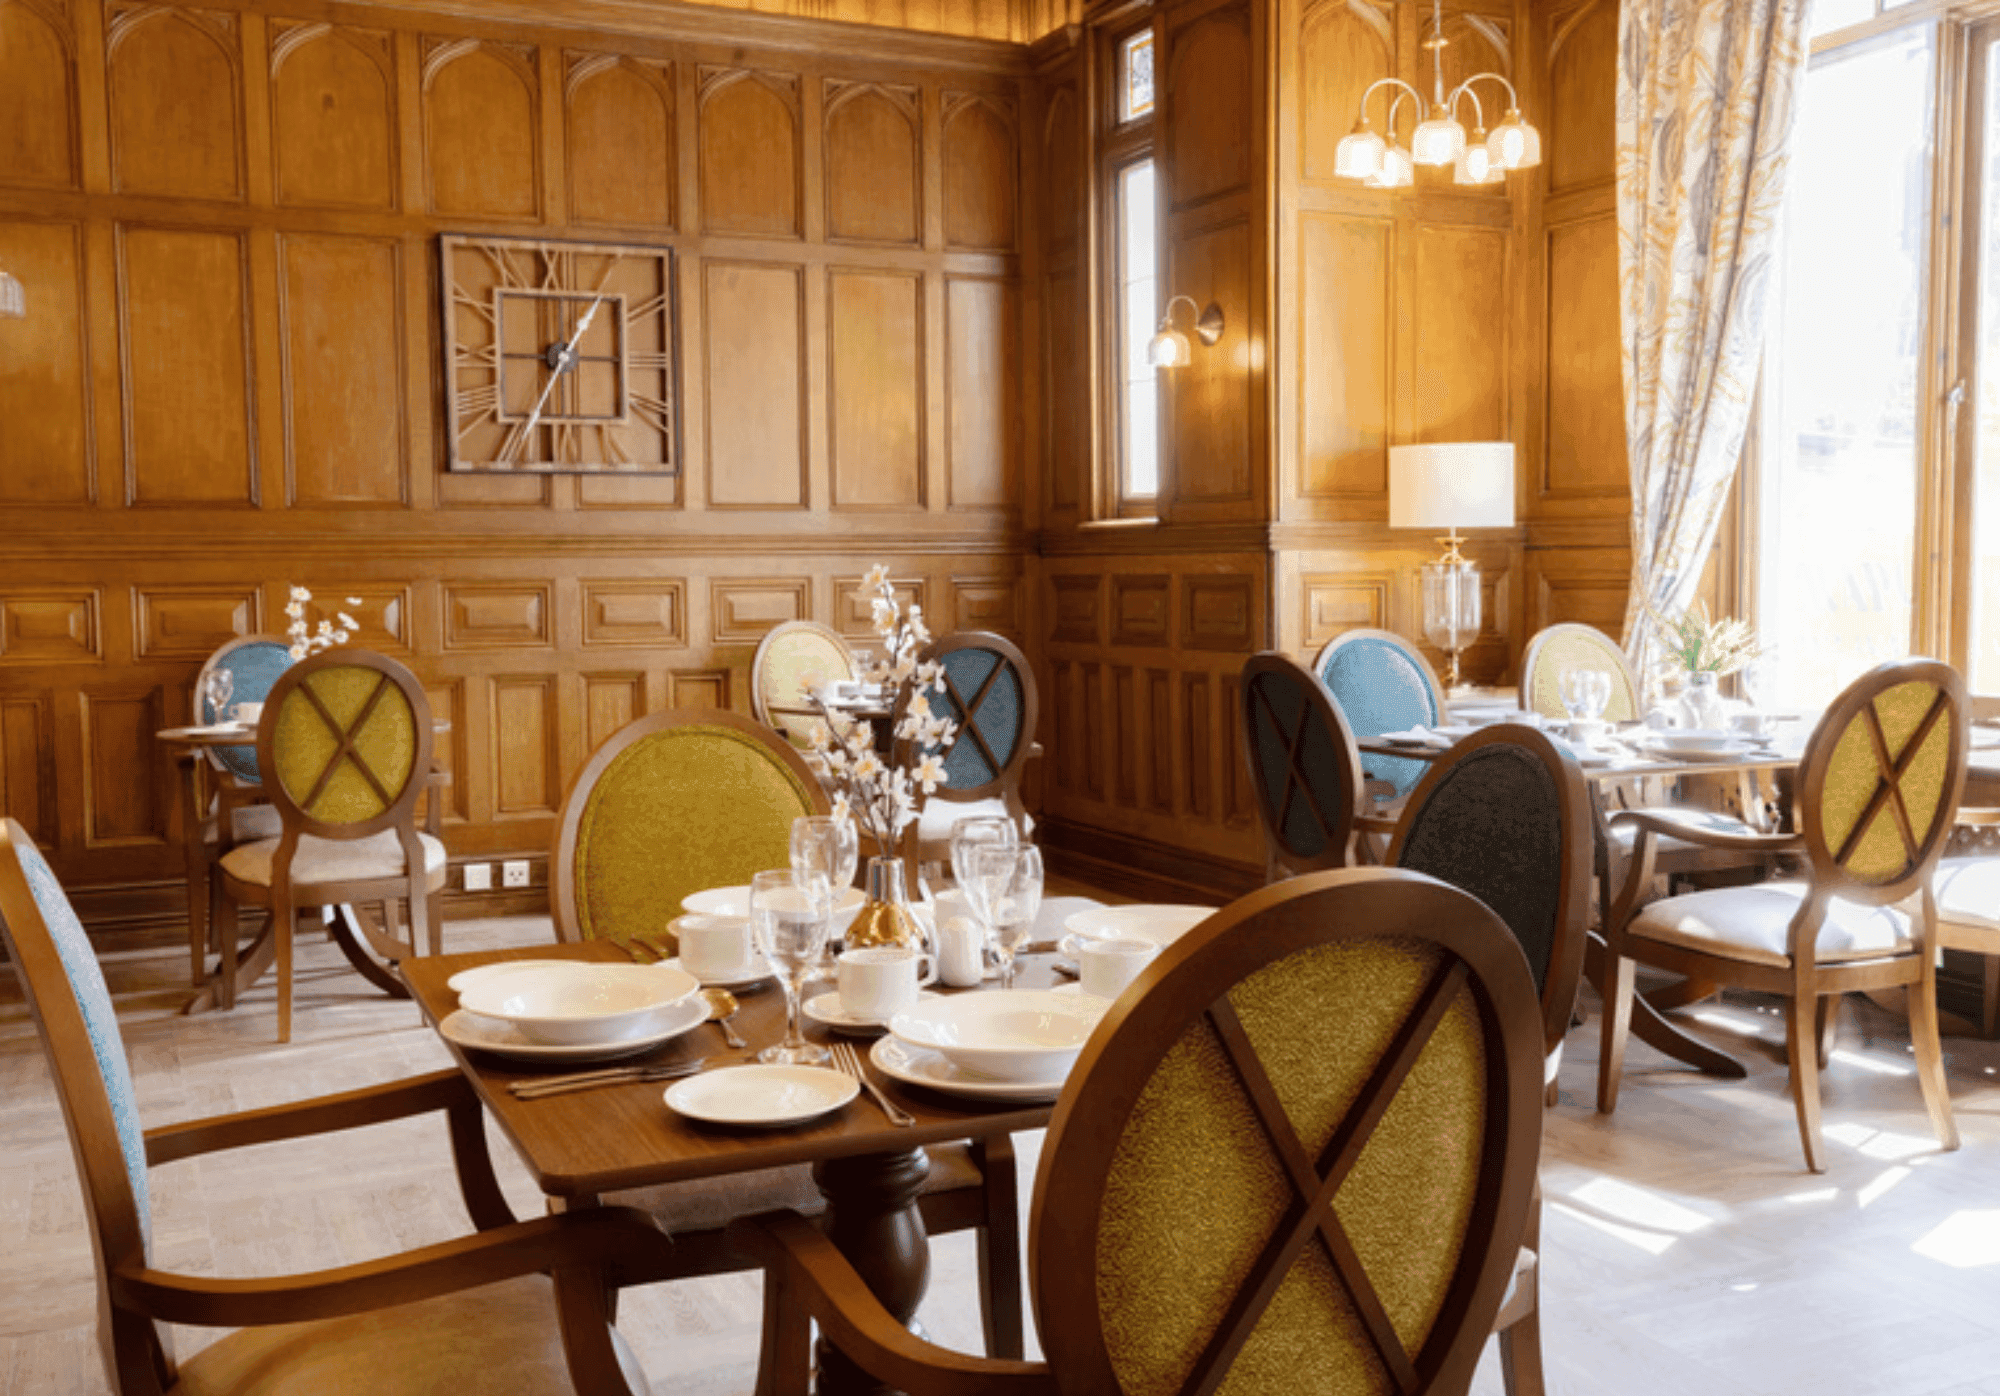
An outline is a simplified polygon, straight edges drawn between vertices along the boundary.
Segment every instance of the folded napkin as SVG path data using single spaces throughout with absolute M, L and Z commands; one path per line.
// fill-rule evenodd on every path
M 1452 738 L 1422 726 L 1409 729 L 1378 734 L 1377 741 L 1412 745 L 1441 750 L 1450 746 Z

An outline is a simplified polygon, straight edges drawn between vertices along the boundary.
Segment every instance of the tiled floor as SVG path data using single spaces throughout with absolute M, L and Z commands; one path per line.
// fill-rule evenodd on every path
M 1545 1147 L 1544 1307 L 1551 1389 L 1572 1396 L 2000 1396 L 2000 1045 L 1957 1039 L 1946 1045 L 1963 1151 L 1935 1152 L 1897 1021 L 1857 999 L 1845 1007 L 1839 1057 L 1824 1079 L 1832 1170 L 1817 1178 L 1803 1172 L 1780 1060 L 1780 1019 L 1748 998 L 1698 1010 L 1697 1030 L 1752 1063 L 1748 1081 L 1726 1084 L 1671 1068 L 1638 1044 L 1617 1116 L 1591 1111 L 1596 1022 L 1572 1035 Z M 272 1146 L 155 1169 L 156 1260 L 165 1267 L 205 1273 L 259 1275 L 356 1261 L 464 1232 L 441 1129 L 422 1119 L 310 1144 Z M 119 957 L 110 964 L 146 1122 L 162 1123 L 387 1080 L 448 1062 L 412 1007 L 367 994 L 328 945 L 303 947 L 297 1042 L 272 1043 L 272 993 L 262 986 L 233 1014 L 174 1018 L 181 964 L 166 956 Z M 0 1396 L 104 1392 L 91 1333 L 95 1302 L 79 1194 L 39 1045 L 11 984 L 0 979 Z M 662 1393 L 745 1393 L 751 1388 L 758 1315 L 757 1280 L 743 1275 L 630 1293 L 620 1319 Z M 977 1350 L 971 1239 L 941 1239 L 924 1320 L 936 1340 Z M 547 940 L 546 918 L 453 924 L 453 949 Z M 508 1180 L 517 1210 L 531 1215 L 539 1200 L 517 1169 Z M 1474 1390 L 1488 1396 L 1501 1389 L 1490 1355 Z M 1025 1141 L 1023 1192 L 1032 1184 L 1033 1141 Z M 179 1330 L 184 1355 L 211 1335 Z

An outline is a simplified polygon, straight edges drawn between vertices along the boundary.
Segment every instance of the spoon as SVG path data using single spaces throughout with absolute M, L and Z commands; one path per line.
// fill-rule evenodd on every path
M 710 1017 L 722 1031 L 725 1041 L 729 1046 L 739 1048 L 747 1047 L 747 1043 L 729 1021 L 740 1008 L 736 997 L 725 989 L 709 987 L 700 991 L 710 1010 Z

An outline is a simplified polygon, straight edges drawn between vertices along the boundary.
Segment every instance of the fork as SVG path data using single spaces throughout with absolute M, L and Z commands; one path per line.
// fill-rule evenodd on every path
M 662 1080 L 694 1074 L 704 1068 L 709 1058 L 703 1057 L 671 1063 L 612 1068 L 557 1077 L 525 1078 L 510 1083 L 508 1089 L 517 1099 L 528 1100 L 611 1085 Z
M 832 1061 L 835 1069 L 857 1080 L 883 1110 L 892 1125 L 903 1127 L 914 1126 L 915 1117 L 891 1101 L 884 1093 L 864 1072 L 856 1052 L 851 1044 L 838 1042 L 831 1045 Z

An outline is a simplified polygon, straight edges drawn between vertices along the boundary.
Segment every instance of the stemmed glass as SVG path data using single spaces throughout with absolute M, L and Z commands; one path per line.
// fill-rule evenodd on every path
M 826 1048 L 806 1041 L 802 1034 L 801 1005 L 804 983 L 821 954 L 830 930 L 832 891 L 826 876 L 819 871 L 799 872 L 789 869 L 757 872 L 752 878 L 750 903 L 753 932 L 759 948 L 777 971 L 786 997 L 788 1030 L 784 1041 L 758 1053 L 759 1062 L 814 1066 L 830 1059 Z
M 963 889 L 970 878 L 970 855 L 974 848 L 992 845 L 1012 847 L 1019 843 L 1018 831 L 1013 819 L 1002 816 L 971 816 L 954 821 L 950 837 L 950 848 L 954 880 Z
M 1035 924 L 1044 885 L 1044 870 L 1039 850 L 1032 845 L 1020 844 L 1013 846 L 991 843 L 972 847 L 968 854 L 968 877 L 963 884 L 976 913 L 988 928 L 1000 964 L 1002 989 L 1012 989 L 1017 948 L 1026 941 Z
M 1612 677 L 1608 672 L 1581 666 L 1564 669 L 1560 677 L 1560 698 L 1572 722 L 1596 722 L 1609 705 L 1612 688 Z
M 219 667 L 209 671 L 202 679 L 200 698 L 203 705 L 202 721 L 206 723 L 220 723 L 227 720 L 226 713 L 228 704 L 233 692 L 233 675 L 228 669 Z
M 819 872 L 826 877 L 834 895 L 853 885 L 859 859 L 858 831 L 852 819 L 829 816 L 801 816 L 794 819 L 790 835 L 790 864 L 795 873 Z

